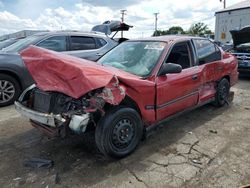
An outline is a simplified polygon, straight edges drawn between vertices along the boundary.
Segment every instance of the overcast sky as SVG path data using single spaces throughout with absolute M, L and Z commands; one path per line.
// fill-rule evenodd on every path
M 215 21 L 214 12 L 220 10 L 223 6 L 219 0 L 146 0 L 142 1 L 138 0 L 58 0 L 0 0 L 0 35 L 1 35 L 27 29 L 65 30 L 67 29 L 89 31 L 94 25 L 102 23 L 107 20 L 120 20 L 120 9 L 126 9 L 125 22 L 134 26 L 135 27 L 128 32 L 126 32 L 125 36 L 130 38 L 151 36 L 154 30 L 154 12 L 159 12 L 158 29 L 167 29 L 172 26 L 181 26 L 185 29 L 189 28 L 191 24 L 201 21 L 207 24 L 211 30 L 214 30 Z M 239 2 L 242 0 L 227 0 L 228 6 Z

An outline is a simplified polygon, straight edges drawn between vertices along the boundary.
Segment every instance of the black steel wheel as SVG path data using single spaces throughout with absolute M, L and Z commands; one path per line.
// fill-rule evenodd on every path
M 229 94 L 230 90 L 230 85 L 229 81 L 225 78 L 223 78 L 218 84 L 217 89 L 215 101 L 216 106 L 219 106 L 220 107 L 227 103 L 228 103 Z
M 16 79 L 6 74 L 0 74 L 0 107 L 6 106 L 12 104 L 19 96 L 21 91 L 19 83 L 16 80 Z
M 109 156 L 115 158 L 120 158 L 124 157 L 128 155 L 135 150 L 141 139 L 142 138 L 143 128 L 141 119 L 137 111 L 131 108 L 123 107 L 117 107 L 106 113 L 104 117 L 102 117 L 97 126 L 95 134 L 95 138 L 97 146 L 104 155 Z

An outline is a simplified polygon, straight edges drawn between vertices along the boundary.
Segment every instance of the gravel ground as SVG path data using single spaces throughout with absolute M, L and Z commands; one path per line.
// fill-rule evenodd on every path
M 226 106 L 222 108 L 217 108 L 210 105 L 205 106 L 167 122 L 165 126 L 153 134 L 147 139 L 141 143 L 138 149 L 131 155 L 124 159 L 117 161 L 109 160 L 102 156 L 96 148 L 91 133 L 83 137 L 76 136 L 62 140 L 63 139 L 48 139 L 30 125 L 27 119 L 22 117 L 16 112 L 12 106 L 0 109 L 0 183 L 1 187 L 33 187 L 49 188 L 52 187 L 67 187 L 72 188 L 77 187 L 198 187 L 225 187 L 227 188 L 250 184 L 250 78 L 241 78 L 239 82 L 233 89 L 235 96 L 234 102 L 230 106 Z M 37 157 L 54 160 L 54 167 L 47 169 L 42 168 L 36 169 L 23 166 L 24 161 L 33 157 Z

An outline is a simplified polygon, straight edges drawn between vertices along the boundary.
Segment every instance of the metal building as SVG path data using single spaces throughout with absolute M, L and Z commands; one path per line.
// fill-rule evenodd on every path
M 219 11 L 215 13 L 216 18 L 215 29 L 215 41 L 219 41 L 223 43 L 231 42 L 232 38 L 230 32 L 230 30 L 240 29 L 246 26 L 250 26 L 250 0 L 246 0 L 231 6 L 225 9 Z

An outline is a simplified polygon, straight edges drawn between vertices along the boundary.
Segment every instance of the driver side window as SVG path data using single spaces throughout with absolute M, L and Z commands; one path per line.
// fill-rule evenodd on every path
M 175 44 L 170 53 L 165 63 L 171 63 L 178 64 L 182 66 L 182 69 L 190 68 L 191 66 L 191 60 L 189 51 L 189 47 L 187 42 L 183 42 L 181 43 Z

